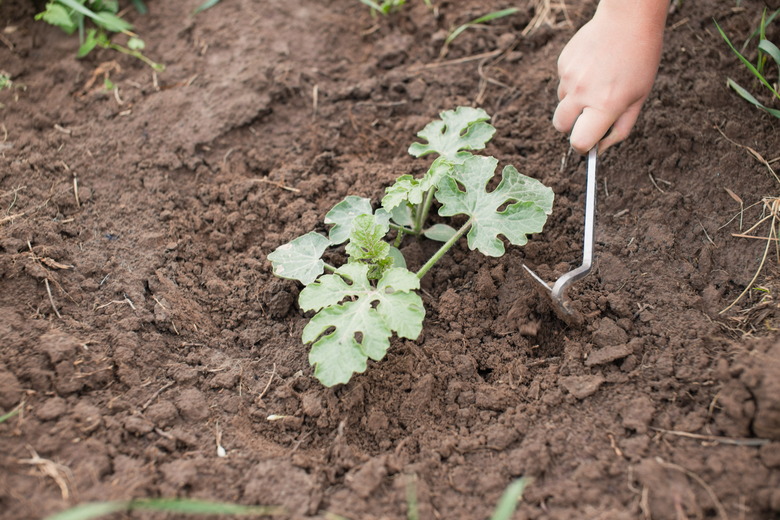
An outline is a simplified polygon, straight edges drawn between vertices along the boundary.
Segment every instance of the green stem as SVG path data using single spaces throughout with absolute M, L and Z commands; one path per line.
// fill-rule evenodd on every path
M 415 235 L 419 235 L 422 233 L 422 229 L 426 221 L 433 201 L 433 197 L 437 187 L 434 186 L 427 192 L 423 204 L 415 216 L 416 216 L 415 229 Z
M 108 47 L 119 52 L 129 55 L 141 60 L 148 65 L 153 69 L 157 71 L 161 71 L 165 69 L 164 65 L 157 63 L 147 57 L 140 52 L 139 51 L 126 48 L 118 44 L 112 43 L 108 43 Z
M 332 273 L 337 271 L 337 268 L 329 264 L 324 262 L 324 269 Z
M 427 272 L 471 227 L 472 226 L 473 216 L 445 243 L 441 247 L 420 269 L 416 274 L 420 280 Z
M 397 231 L 402 232 L 405 234 L 415 234 L 419 235 L 419 233 L 415 233 L 415 231 L 414 230 L 407 227 L 398 225 L 391 222 L 389 224 L 390 229 L 393 229 Z

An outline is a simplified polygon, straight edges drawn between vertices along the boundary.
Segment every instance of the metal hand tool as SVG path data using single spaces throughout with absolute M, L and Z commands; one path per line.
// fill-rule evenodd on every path
M 527 266 L 523 265 L 525 269 L 540 286 L 544 288 L 544 292 L 549 296 L 558 315 L 566 321 L 581 323 L 582 318 L 577 311 L 573 309 L 567 295 L 567 291 L 570 285 L 589 274 L 592 267 L 596 201 L 596 181 L 597 145 L 589 151 L 587 162 L 585 212 L 583 250 L 582 265 L 564 274 L 553 284 L 549 284 L 542 279 Z

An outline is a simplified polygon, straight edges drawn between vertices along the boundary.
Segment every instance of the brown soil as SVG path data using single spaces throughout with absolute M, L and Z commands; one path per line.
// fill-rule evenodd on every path
M 777 258 L 771 252 L 758 283 L 769 292 L 754 291 L 727 314 L 718 314 L 751 282 L 767 242 L 731 236 L 740 232 L 740 207 L 726 188 L 744 200 L 743 232 L 768 213 L 761 200 L 778 194 L 778 182 L 759 154 L 779 170 L 780 122 L 745 103 L 725 86 L 726 77 L 754 85 L 714 30 L 713 16 L 740 42 L 759 22 L 760 3 L 686 2 L 671 16 L 659 79 L 631 138 L 603 156 L 600 171 L 596 270 L 571 293 L 588 320 L 579 328 L 559 321 L 521 273 L 525 261 L 551 280 L 578 262 L 582 224 L 583 163 L 550 124 L 556 89 L 555 60 L 565 42 L 595 9 L 587 0 L 567 8 L 570 21 L 520 35 L 536 13 L 528 0 L 514 16 L 462 34 L 442 62 L 438 56 L 446 29 L 507 5 L 493 0 L 436 1 L 437 15 L 415 0 L 397 16 L 373 19 L 358 0 L 229 0 L 195 17 L 187 15 L 199 2 L 150 2 L 150 15 L 128 14 L 148 44 L 147 54 L 168 66 L 155 79 L 148 66 L 106 50 L 77 61 L 74 38 L 34 20 L 30 2 L 5 0 L 0 63 L 18 87 L 0 92 L 0 414 L 22 405 L 22 413 L 0 425 L 0 518 L 33 519 L 88 501 L 141 497 L 187 497 L 286 506 L 293 517 L 406 518 L 408 488 L 416 489 L 421 519 L 487 518 L 505 487 L 518 476 L 534 477 L 514 518 L 553 519 L 776 518 L 780 511 L 780 362 Z M 552 186 L 558 198 L 546 231 L 522 249 L 512 247 L 502 259 L 485 258 L 461 244 L 426 277 L 423 296 L 429 313 L 419 341 L 394 340 L 388 356 L 341 388 L 325 389 L 313 378 L 299 334 L 307 321 L 296 305 L 297 284 L 273 278 L 266 254 L 299 234 L 322 227 L 323 213 L 348 194 L 378 198 L 396 176 L 428 166 L 405 153 L 416 132 L 439 112 L 461 105 L 483 106 L 499 131 L 487 152 Z M 116 95 L 89 79 L 110 61 Z M 59 482 L 28 461 L 35 454 L 59 465 Z M 421 263 L 435 246 L 421 242 L 406 247 L 413 263 Z M 767 235 L 769 220 L 750 235 Z M 219 436 L 228 456 L 217 457 Z

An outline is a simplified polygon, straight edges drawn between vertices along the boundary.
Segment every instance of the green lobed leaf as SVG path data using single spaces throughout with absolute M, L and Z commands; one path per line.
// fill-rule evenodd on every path
M 391 186 L 386 189 L 386 194 L 382 201 L 382 205 L 385 210 L 391 211 L 404 202 L 408 202 L 413 205 L 420 205 L 428 191 L 437 185 L 444 176 L 448 175 L 453 166 L 452 162 L 445 158 L 441 157 L 436 159 L 423 177 L 419 179 L 415 179 L 412 175 L 403 175 Z
M 443 204 L 439 210 L 440 216 L 467 215 L 472 218 L 472 226 L 467 236 L 470 249 L 478 249 L 485 255 L 497 257 L 505 253 L 504 243 L 497 237 L 503 234 L 512 244 L 521 246 L 526 243 L 528 234 L 541 232 L 549 214 L 552 210 L 553 192 L 539 181 L 521 174 L 512 166 L 505 167 L 502 173 L 502 181 L 493 192 L 486 192 L 486 186 L 494 174 L 498 161 L 492 157 L 472 156 L 463 163 L 454 167 L 451 175 L 442 179 L 436 198 Z M 466 190 L 461 191 L 459 184 Z M 497 211 L 505 206 L 504 211 Z
M 323 273 L 325 265 L 321 258 L 324 252 L 330 244 L 328 238 L 316 232 L 309 232 L 278 248 L 267 256 L 272 263 L 274 275 L 283 278 L 297 280 L 308 286 L 312 282 Z
M 335 205 L 326 215 L 324 221 L 327 224 L 334 224 L 330 231 L 329 236 L 332 245 L 336 245 L 340 244 L 348 240 L 351 231 L 356 218 L 361 215 L 373 215 L 374 212 L 372 208 L 370 199 L 356 196 L 348 196 L 342 201 Z M 390 215 L 387 211 L 380 209 L 376 213 L 377 222 L 389 223 Z
M 389 230 L 389 222 L 377 218 L 373 215 L 364 215 L 355 218 L 346 248 L 350 263 L 355 262 L 363 262 L 370 266 L 368 277 L 372 279 L 379 279 L 384 271 L 393 266 L 393 260 L 390 254 L 390 245 L 384 239 Z
M 323 276 L 300 292 L 299 303 L 302 310 L 319 310 L 304 329 L 302 337 L 304 343 L 314 342 L 309 357 L 310 363 L 315 366 L 315 377 L 326 386 L 347 383 L 353 374 L 365 371 L 368 358 L 379 360 L 384 356 L 390 344 L 389 338 L 394 330 L 401 337 L 414 339 L 421 333 L 424 310 L 421 298 L 413 291 L 419 288 L 419 280 L 415 274 L 403 268 L 393 268 L 386 271 L 374 288 L 368 278 L 369 266 L 364 264 L 348 264 L 338 269 L 335 274 Z
M 491 118 L 484 110 L 467 107 L 459 107 L 454 110 L 440 112 L 441 119 L 430 123 L 416 135 L 426 140 L 428 144 L 414 143 L 409 147 L 409 153 L 417 158 L 434 152 L 453 162 L 461 162 L 467 155 L 460 154 L 461 151 L 483 149 L 495 132 L 495 127 L 485 122 Z

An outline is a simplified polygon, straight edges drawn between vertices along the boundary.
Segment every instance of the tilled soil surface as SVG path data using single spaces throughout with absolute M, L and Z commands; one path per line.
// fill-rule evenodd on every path
M 34 6 L 24 0 L 3 3 L 0 67 L 15 83 L 0 96 L 0 415 L 21 406 L 22 411 L 0 425 L 0 518 L 37 519 L 82 502 L 139 497 L 184 497 L 284 506 L 293 518 L 405 519 L 413 490 L 421 519 L 488 518 L 505 487 L 519 476 L 533 477 L 514 518 L 545 519 L 770 519 L 780 514 L 780 360 L 777 256 L 771 243 L 755 288 L 726 313 L 720 313 L 749 286 L 767 249 L 766 237 L 775 223 L 780 122 L 748 105 L 725 86 L 727 76 L 758 90 L 714 29 L 713 17 L 740 43 L 757 26 L 763 3 L 685 2 L 670 16 L 661 72 L 632 137 L 601 157 L 595 271 L 570 291 L 586 322 L 574 327 L 559 320 L 522 272 L 526 262 L 550 280 L 577 265 L 581 252 L 584 163 L 549 124 L 556 100 L 556 55 L 596 6 L 587 0 L 547 12 L 525 0 L 517 14 L 465 32 L 440 56 L 448 29 L 508 5 L 492 0 L 434 1 L 434 11 L 414 0 L 395 16 L 373 18 L 358 0 L 228 0 L 194 17 L 199 0 L 149 3 L 149 15 L 128 11 L 152 58 L 168 66 L 159 74 L 133 58 L 102 50 L 77 61 L 75 38 L 33 20 Z M 490 112 L 498 132 L 486 152 L 553 187 L 557 202 L 544 232 L 501 258 L 486 258 L 461 243 L 424 278 L 425 328 L 419 341 L 394 339 L 387 357 L 339 388 L 327 389 L 314 380 L 300 336 L 307 319 L 296 304 L 300 285 L 273 277 L 266 254 L 307 230 L 324 231 L 323 214 L 348 194 L 378 199 L 399 174 L 424 172 L 430 162 L 405 153 L 416 133 L 439 113 L 460 105 L 479 106 Z M 404 250 L 413 268 L 423 264 L 437 244 L 411 240 Z M 106 91 L 105 76 L 118 88 Z

